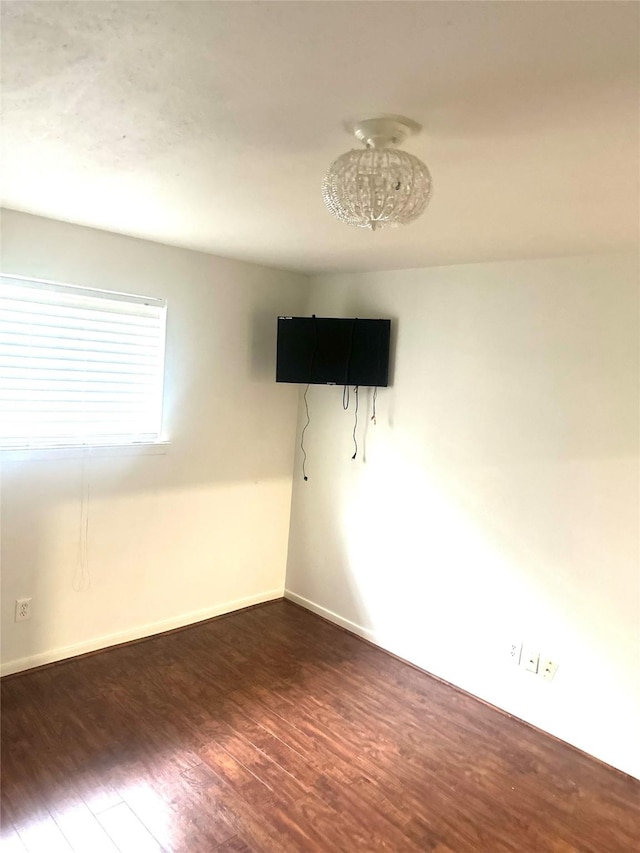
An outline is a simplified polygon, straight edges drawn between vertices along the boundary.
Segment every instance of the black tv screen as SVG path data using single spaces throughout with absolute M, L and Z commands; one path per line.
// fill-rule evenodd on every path
M 370 386 L 386 387 L 388 383 L 390 320 L 380 319 L 297 317 L 278 317 L 276 382 Z

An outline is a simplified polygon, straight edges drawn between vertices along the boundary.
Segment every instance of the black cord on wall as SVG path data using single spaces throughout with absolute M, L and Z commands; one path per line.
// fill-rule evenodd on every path
M 356 459 L 358 451 L 357 434 L 358 417 L 359 399 L 359 389 L 356 385 L 354 389 L 355 399 L 355 412 L 353 434 L 354 452 L 352 457 L 352 461 Z
M 309 365 L 308 381 L 306 387 L 303 397 L 304 401 L 307 420 L 301 434 L 300 447 L 303 455 L 302 470 L 304 481 L 308 481 L 308 477 L 306 473 L 306 467 L 307 455 L 304 446 L 304 441 L 305 433 L 310 423 L 310 416 L 307 396 L 313 375 L 313 368 L 318 346 L 318 330 L 317 326 L 316 315 L 312 315 L 314 331 L 314 345 Z

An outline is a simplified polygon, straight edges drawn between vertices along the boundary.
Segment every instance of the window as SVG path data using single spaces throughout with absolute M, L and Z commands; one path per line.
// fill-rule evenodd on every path
M 160 441 L 161 423 L 166 307 L 164 300 L 2 276 L 0 280 L 0 448 L 21 448 L 126 444 Z

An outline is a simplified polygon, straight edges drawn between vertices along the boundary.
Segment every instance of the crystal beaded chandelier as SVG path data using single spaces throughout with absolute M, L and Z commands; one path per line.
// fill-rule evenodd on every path
M 408 135 L 419 132 L 420 126 L 411 120 L 401 116 L 385 116 L 359 122 L 354 128 L 354 135 L 365 145 L 365 149 L 353 149 L 337 158 L 331 165 L 324 179 L 322 191 L 324 200 L 331 213 L 347 224 L 374 230 L 380 228 L 407 224 L 422 214 L 431 196 L 431 176 L 425 164 L 413 155 L 394 147 Z

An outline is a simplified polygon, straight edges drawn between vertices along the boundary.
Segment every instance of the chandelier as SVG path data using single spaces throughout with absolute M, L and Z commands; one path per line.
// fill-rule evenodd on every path
M 347 224 L 374 230 L 389 226 L 394 227 L 411 222 L 423 213 L 431 196 L 431 176 L 425 164 L 415 156 L 394 147 L 407 136 L 421 130 L 420 125 L 402 116 L 385 116 L 359 122 L 353 129 L 354 135 L 365 145 L 365 149 L 353 149 L 337 158 L 331 165 L 323 181 L 322 193 L 325 203 L 332 214 Z

